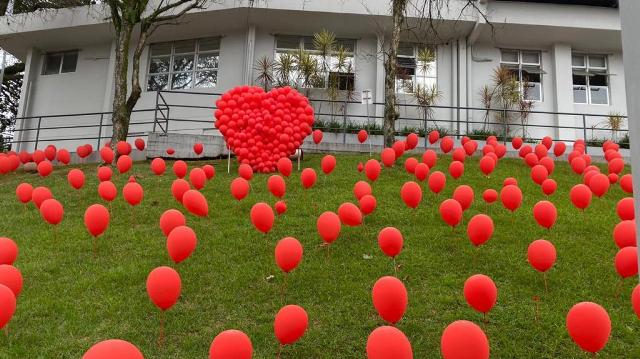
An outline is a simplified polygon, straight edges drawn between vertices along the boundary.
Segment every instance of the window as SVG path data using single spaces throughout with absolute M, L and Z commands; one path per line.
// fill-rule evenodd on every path
M 175 90 L 180 90 L 192 88 L 211 88 L 216 86 L 219 64 L 220 38 L 205 38 L 201 39 L 150 44 L 150 51 L 147 82 L 147 91 L 154 91 L 170 89 Z
M 608 84 L 609 76 L 607 62 L 607 57 L 603 55 L 591 55 L 579 54 L 573 53 L 572 58 L 573 88 L 574 103 L 579 104 L 590 104 L 609 105 L 609 93 Z
M 78 56 L 78 51 L 68 51 L 66 52 L 49 53 L 44 55 L 44 61 L 43 66 L 42 75 L 50 75 L 64 73 L 68 73 L 75 72 L 77 64 Z
M 546 73 L 541 68 L 541 55 L 539 51 L 527 51 L 504 49 L 501 52 L 501 66 L 510 69 L 513 73 L 519 85 L 519 90 L 523 99 L 531 101 L 542 101 L 542 75 Z
M 417 87 L 425 88 L 437 86 L 436 50 L 434 48 L 422 46 L 410 43 L 400 43 L 398 48 L 397 59 L 396 93 L 414 93 Z
M 277 82 L 281 85 L 286 84 L 309 88 L 326 88 L 328 83 L 340 90 L 348 90 L 353 91 L 355 87 L 355 49 L 356 41 L 349 39 L 336 39 L 333 50 L 324 58 L 315 46 L 313 37 L 289 36 L 276 36 L 275 58 L 278 65 L 276 71 Z

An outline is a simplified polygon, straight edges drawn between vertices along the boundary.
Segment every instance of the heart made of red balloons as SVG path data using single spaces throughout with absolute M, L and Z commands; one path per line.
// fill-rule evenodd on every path
M 311 134 L 314 117 L 314 112 L 307 98 L 295 90 L 289 87 L 279 88 L 266 92 L 261 87 L 241 86 L 233 89 L 226 93 L 216 102 L 215 125 L 224 137 L 227 144 L 237 157 L 240 162 L 250 165 L 255 172 L 275 172 L 278 159 L 293 155 L 303 142 L 304 138 Z

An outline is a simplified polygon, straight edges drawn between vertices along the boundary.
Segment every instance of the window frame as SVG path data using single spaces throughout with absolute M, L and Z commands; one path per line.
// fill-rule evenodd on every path
M 607 55 L 603 54 L 592 54 L 588 53 L 572 52 L 572 61 L 571 65 L 572 77 L 572 89 L 573 103 L 579 105 L 602 106 L 610 106 L 611 104 L 610 90 L 609 65 L 609 59 Z M 591 78 L 590 74 L 592 69 L 603 73 L 601 74 L 607 78 L 607 86 L 592 85 L 590 84 Z M 600 89 L 606 89 L 606 103 L 593 103 L 591 93 L 591 88 Z M 577 75 L 585 77 L 585 85 L 575 85 L 573 78 L 575 70 L 580 70 L 584 71 L 585 75 Z M 577 87 L 584 87 L 585 95 L 585 102 L 576 102 L 575 92 Z M 591 66 L 590 62 L 592 57 L 602 57 L 604 60 L 604 67 L 598 66 Z M 573 56 L 581 56 L 583 59 L 583 66 L 577 66 L 573 64 Z
M 221 37 L 217 36 L 161 42 L 150 44 L 148 48 L 148 53 L 145 91 L 149 92 L 164 91 L 184 91 L 196 89 L 209 89 L 216 88 L 218 84 L 218 76 L 220 68 L 221 41 Z M 216 82 L 211 86 L 205 87 L 197 86 L 198 73 L 215 72 Z M 191 54 L 193 61 L 192 66 L 190 70 L 175 70 L 174 66 L 176 57 L 183 57 Z M 151 65 L 154 58 L 166 58 L 169 57 L 168 72 L 151 72 Z M 198 61 L 201 55 L 213 55 L 217 55 L 216 68 L 198 68 Z M 182 88 L 173 88 L 173 79 L 175 74 L 190 74 L 190 81 L 189 85 Z M 164 88 L 156 89 L 150 88 L 149 80 L 155 76 L 167 76 L 167 81 Z M 194 51 L 176 52 L 176 44 L 185 41 L 194 41 Z M 152 46 L 157 45 L 164 45 L 170 45 L 170 53 L 161 55 L 153 55 L 152 50 Z M 216 40 L 218 43 L 217 49 L 209 50 L 200 50 L 202 40 Z
M 313 89 L 327 89 L 332 76 L 336 76 L 339 82 L 338 91 L 355 91 L 356 87 L 356 59 L 358 40 L 351 38 L 335 38 L 336 45 L 340 46 L 340 42 L 352 42 L 353 47 L 353 51 L 346 52 L 351 55 L 351 72 L 333 71 L 333 65 L 332 60 L 337 49 L 331 54 L 329 54 L 329 67 L 327 72 L 321 71 L 322 79 L 322 86 L 307 86 L 304 88 Z M 295 35 L 278 34 L 274 36 L 274 60 L 278 61 L 278 54 L 291 53 L 297 51 L 303 51 L 313 56 L 319 56 L 318 50 L 305 48 L 306 41 L 313 40 L 313 36 Z M 278 38 L 297 38 L 298 46 L 296 49 L 290 48 L 282 48 L 278 47 Z M 289 81 L 296 84 L 296 86 L 303 87 L 299 75 L 297 71 L 293 71 L 290 75 Z M 347 78 L 345 88 L 340 87 L 343 78 Z M 348 88 L 348 83 L 352 83 L 352 89 Z
M 77 69 L 79 57 L 79 50 L 67 50 L 65 51 L 45 52 L 43 55 L 42 69 L 40 75 L 43 76 L 50 76 L 55 75 L 68 74 L 77 72 Z M 47 66 L 49 57 L 55 55 L 60 56 L 60 62 L 57 71 L 54 73 L 46 73 Z M 63 71 L 65 59 L 65 55 L 69 55 L 70 54 L 75 54 L 75 65 L 73 71 Z
M 540 103 L 544 102 L 544 81 L 543 76 L 544 74 L 542 56 L 542 51 L 538 50 L 517 49 L 501 48 L 500 51 L 500 66 L 504 66 L 513 70 L 516 70 L 515 66 L 518 72 L 517 79 L 521 100 L 526 101 Z M 540 85 L 539 95 L 539 99 L 523 98 L 524 90 L 523 71 L 527 72 L 526 68 L 537 68 L 540 72 L 540 81 L 536 82 L 526 81 L 530 83 L 535 83 Z M 524 62 L 524 53 L 536 53 L 538 56 L 538 62 L 534 63 Z M 515 52 L 518 58 L 517 62 L 509 61 L 505 61 L 503 58 L 504 52 Z
M 434 45 L 428 45 L 412 42 L 401 42 L 401 45 L 410 45 L 413 49 L 413 54 L 412 56 L 396 54 L 396 59 L 401 58 L 414 59 L 416 66 L 410 80 L 411 80 L 414 89 L 411 91 L 406 91 L 406 86 L 399 86 L 399 72 L 397 69 L 394 92 L 399 95 L 413 95 L 415 92 L 415 87 L 418 82 L 418 78 L 424 79 L 425 87 L 429 78 L 434 80 L 432 86 L 438 87 L 438 47 Z M 422 75 L 418 75 L 420 65 L 418 62 L 419 51 L 424 48 L 430 48 L 433 52 L 435 56 L 433 63 L 434 64 L 433 75 L 426 74 Z

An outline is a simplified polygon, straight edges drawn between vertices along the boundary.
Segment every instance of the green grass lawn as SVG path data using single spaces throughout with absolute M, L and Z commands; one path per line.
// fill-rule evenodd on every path
M 401 184 L 414 178 L 406 173 L 401 162 L 392 169 L 385 169 L 373 187 L 379 208 L 358 228 L 344 228 L 327 257 L 316 230 L 316 219 L 324 210 L 336 211 L 341 202 L 355 201 L 352 189 L 355 182 L 366 177 L 355 169 L 368 155 L 339 155 L 337 169 L 327 177 L 320 172 L 320 155 L 306 156 L 302 167 L 314 167 L 320 176 L 315 187 L 303 193 L 297 170 L 287 180 L 288 213 L 278 218 L 267 240 L 250 224 L 249 209 L 257 201 L 276 202 L 266 188 L 267 175 L 255 175 L 250 196 L 238 204 L 228 191 L 237 168 L 227 175 L 225 161 L 214 161 L 218 174 L 203 190 L 210 207 L 209 219 L 187 215 L 187 224 L 198 234 L 198 244 L 193 256 L 176 266 L 169 259 L 158 221 L 160 214 L 171 207 L 186 212 L 171 196 L 171 161 L 164 177 L 153 176 L 147 162 L 135 163 L 132 173 L 114 176 L 119 190 L 133 173 L 146 191 L 142 204 L 133 210 L 120 195 L 113 203 L 110 228 L 99 240 L 98 258 L 93 257 L 91 239 L 83 224 L 83 213 L 90 204 L 102 202 L 97 193 L 95 165 L 82 165 L 88 180 L 81 191 L 72 190 L 66 180 L 67 169 L 58 167 L 48 179 L 20 172 L 0 177 L 0 235 L 14 239 L 21 250 L 15 264 L 24 276 L 24 287 L 7 336 L 0 335 L 0 358 L 79 358 L 91 345 L 108 338 L 121 338 L 139 346 L 146 358 L 206 358 L 212 338 L 225 329 L 240 329 L 251 337 L 255 358 L 274 358 L 279 345 L 273 333 L 273 317 L 284 304 L 279 294 L 283 277 L 274 261 L 273 253 L 276 241 L 288 235 L 297 238 L 305 247 L 301 265 L 289 275 L 286 303 L 302 305 L 309 315 L 309 329 L 299 342 L 284 349 L 281 358 L 364 358 L 368 333 L 384 323 L 378 316 L 371 301 L 371 287 L 380 276 L 393 275 L 392 262 L 377 248 L 377 232 L 385 226 L 396 226 L 405 236 L 405 247 L 397 262 L 402 265 L 399 275 L 408 290 L 409 304 L 405 316 L 397 325 L 411 340 L 415 358 L 439 358 L 440 334 L 449 323 L 462 318 L 482 324 L 482 315 L 469 308 L 461 292 L 466 278 L 479 272 L 490 276 L 498 287 L 498 300 L 485 327 L 493 358 L 589 358 L 571 340 L 565 329 L 565 315 L 577 301 L 595 301 L 606 308 L 612 320 L 612 336 L 599 358 L 640 358 L 640 322 L 631 308 L 629 297 L 636 279 L 627 280 L 619 298 L 613 297 L 619 280 L 612 262 L 617 251 L 611 232 L 618 220 L 614 204 L 625 195 L 616 184 L 603 199 L 595 198 L 584 214 L 570 204 L 568 192 L 582 178 L 572 173 L 566 162 L 557 162 L 554 176 L 559 188 L 551 198 L 559 210 L 558 224 L 549 232 L 535 224 L 531 207 L 545 196 L 529 177 L 529 168 L 520 160 L 502 159 L 489 180 L 481 176 L 477 156 L 467 160 L 465 176 L 456 181 L 449 178 L 445 191 L 438 196 L 426 191 L 421 206 L 415 212 L 405 207 L 399 196 Z M 160 313 L 148 298 L 145 287 L 146 277 L 155 266 L 172 265 L 181 275 L 183 287 L 180 301 L 167 313 L 166 340 L 163 347 L 156 346 Z M 65 208 L 65 217 L 55 235 L 31 203 L 26 210 L 15 198 L 15 186 L 21 182 L 49 186 Z M 465 226 L 452 231 L 439 217 L 438 206 L 460 184 L 472 185 L 477 199 L 465 215 Z M 552 241 L 558 250 L 558 261 L 549 274 L 549 293 L 545 294 L 541 275 L 530 267 L 525 257 L 528 244 L 539 237 Z M 487 209 L 480 195 L 485 188 L 501 189 L 504 177 L 515 176 L 524 194 L 523 206 L 512 215 L 497 203 Z M 466 237 L 466 221 L 479 212 L 492 216 L 496 229 L 493 238 L 482 247 L 474 265 L 474 249 Z M 446 172 L 450 156 L 442 157 L 434 169 Z M 535 296 L 540 296 L 540 320 L 535 322 Z M 190 162 L 190 167 L 204 163 Z

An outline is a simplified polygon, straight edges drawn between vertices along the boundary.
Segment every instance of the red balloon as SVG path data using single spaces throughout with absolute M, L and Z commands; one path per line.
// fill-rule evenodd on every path
M 396 153 L 393 148 L 385 148 L 381 153 L 381 160 L 385 167 L 391 167 L 395 163 L 396 157 Z
M 401 252 L 403 245 L 403 237 L 401 232 L 397 229 L 393 227 L 386 227 L 381 230 L 378 235 L 378 244 L 380 248 L 387 256 L 391 257 L 395 257 Z
M 290 159 L 286 157 L 283 157 L 278 160 L 277 165 L 278 170 L 282 176 L 287 177 L 289 177 L 292 171 L 293 165 Z
M 613 233 L 613 237 L 616 244 L 618 248 L 622 248 L 631 246 L 633 247 L 637 246 L 636 235 L 636 226 L 634 220 L 623 220 L 617 224 L 614 228 Z
M 630 174 L 626 174 L 621 177 L 619 181 L 621 189 L 625 192 L 628 193 L 633 193 L 632 175 Z
M 272 208 L 268 204 L 260 202 L 255 204 L 252 208 L 250 212 L 250 216 L 252 224 L 261 232 L 267 234 L 272 228 L 275 217 Z
M 539 225 L 545 228 L 550 229 L 555 223 L 557 219 L 557 211 L 555 205 L 551 202 L 542 200 L 535 204 L 533 208 L 533 212 L 534 218 Z
M 32 194 L 32 200 L 36 207 L 36 208 L 40 208 L 41 204 L 46 200 L 52 198 L 53 198 L 53 196 L 51 192 L 48 188 L 44 187 L 37 187 L 33 189 Z
M 580 184 L 576 184 L 578 185 L 573 186 L 570 192 L 570 198 L 574 206 L 579 209 L 582 210 L 586 209 L 589 205 L 591 201 L 592 193 L 590 189 L 586 185 Z
M 591 190 L 597 197 L 601 197 L 608 192 L 610 185 L 609 179 L 605 174 L 597 173 L 590 179 L 588 184 Z
M 458 161 L 462 163 L 464 163 L 464 161 L 466 157 L 466 152 L 463 147 L 459 147 L 455 149 L 454 148 L 452 155 L 452 160 L 454 161 Z
M 544 180 L 546 180 L 549 174 L 547 168 L 544 166 L 539 164 L 534 166 L 533 166 L 531 170 L 531 177 L 535 184 L 541 185 Z
M 22 275 L 19 270 L 12 265 L 8 264 L 2 264 L 0 267 L 0 285 L 3 285 L 7 287 L 12 291 L 16 298 L 19 296 L 23 287 L 23 279 Z
M 205 197 L 199 191 L 195 190 L 189 190 L 183 193 L 182 202 L 186 209 L 193 214 L 200 217 L 208 217 L 208 203 Z
M 166 169 L 166 165 L 164 160 L 163 159 L 158 157 L 153 159 L 150 166 L 153 173 L 158 176 L 163 175 Z
M 117 163 L 117 167 L 120 174 L 125 173 L 131 169 L 132 165 L 132 159 L 127 155 L 122 155 L 118 158 Z
M 621 220 L 631 220 L 635 219 L 634 202 L 633 197 L 625 197 L 618 202 L 616 206 L 616 211 L 618 215 Z
M 554 264 L 557 257 L 556 250 L 552 243 L 548 241 L 540 239 L 532 242 L 528 247 L 527 254 L 528 261 L 534 269 L 540 272 L 545 272 L 549 270 Z
M 33 186 L 31 184 L 27 183 L 20 183 L 16 188 L 16 196 L 19 201 L 24 204 L 25 204 L 31 201 L 32 197 L 33 190 Z
M 402 156 L 404 153 L 406 149 L 406 143 L 403 141 L 397 141 L 393 143 L 392 148 L 394 152 L 395 156 L 395 160 L 396 159 Z
M 181 179 L 185 177 L 187 173 L 188 169 L 187 163 L 181 160 L 177 160 L 179 161 L 175 161 L 172 167 L 174 173 L 176 177 Z
M 363 181 L 358 181 L 354 186 L 353 192 L 356 198 L 356 199 L 360 200 L 363 196 L 372 194 L 372 189 L 370 185 L 367 182 Z
M 215 337 L 211 344 L 209 352 L 209 359 L 252 359 L 253 349 L 250 338 L 243 332 L 236 330 L 225 330 Z
M 369 180 L 373 182 L 377 180 L 381 171 L 381 167 L 379 162 L 377 160 L 371 159 L 365 163 L 364 169 L 366 176 Z
M 191 170 L 189 174 L 189 180 L 194 188 L 198 190 L 202 189 L 205 185 L 207 180 L 207 177 L 204 170 L 201 168 L 196 167 Z
M 436 165 L 437 161 L 437 155 L 435 151 L 431 150 L 427 150 L 423 153 L 422 162 L 425 164 L 431 169 L 432 168 Z
M 199 155 L 203 153 L 204 147 L 202 143 L 195 143 L 193 147 L 193 150 L 196 155 Z
M 573 171 L 577 174 L 582 174 L 587 165 L 587 164 L 584 158 L 580 157 L 574 157 L 570 162 L 571 167 Z
M 327 155 L 322 158 L 321 163 L 321 167 L 323 172 L 328 175 L 329 174 L 335 169 L 336 165 L 336 158 L 331 155 Z
M 46 177 L 52 173 L 53 169 L 51 162 L 47 161 L 41 161 L 37 166 L 37 170 L 40 176 L 42 177 Z
M 519 150 L 523 143 L 523 141 L 521 137 L 514 137 L 512 140 L 512 146 L 515 150 Z
M 165 236 L 168 236 L 171 231 L 175 228 L 180 226 L 184 226 L 186 224 L 186 220 L 184 216 L 179 210 L 172 209 L 167 210 L 160 216 L 159 223 L 160 228 Z
M 357 168 L 358 172 L 362 172 L 364 169 L 364 164 L 361 162 L 359 162 Z
M 86 227 L 88 231 L 93 237 L 97 237 L 104 233 L 108 226 L 109 225 L 110 217 L 109 211 L 103 206 L 99 204 L 93 204 L 87 208 L 84 214 L 84 222 Z
M 407 172 L 411 174 L 415 173 L 415 168 L 416 168 L 418 164 L 418 160 L 416 158 L 412 157 L 408 157 L 405 161 L 405 168 Z
M 41 215 L 46 222 L 52 225 L 57 225 L 62 221 L 64 213 L 64 209 L 61 203 L 54 199 L 48 199 L 43 201 L 40 207 L 40 211 Z
M 496 190 L 492 189 L 488 189 L 483 192 L 483 197 L 484 201 L 488 204 L 492 204 L 493 203 L 497 200 L 498 196 L 498 194 Z
M 452 178 L 456 179 L 460 178 L 463 175 L 464 171 L 464 164 L 461 162 L 457 161 L 453 161 L 452 163 L 451 161 L 449 168 L 449 172 Z
M 429 167 L 424 163 L 417 163 L 415 167 L 413 172 L 417 180 L 421 181 L 421 182 L 425 180 L 429 175 Z
M 317 178 L 316 172 L 311 168 L 305 168 L 301 173 L 301 182 L 304 189 L 308 189 L 314 186 L 315 183 Z
M 368 138 L 368 134 L 366 130 L 363 129 L 359 131 L 357 135 L 358 140 L 361 144 L 365 142 Z
M 610 173 L 607 177 L 608 177 L 610 184 L 614 184 L 618 182 L 618 175 L 614 173 Z
M 306 312 L 302 307 L 295 305 L 287 305 L 280 309 L 280 310 L 276 315 L 274 323 L 274 328 L 275 336 L 282 345 L 292 344 L 302 337 L 308 326 L 308 316 Z
M 640 319 L 640 284 L 634 288 L 634 289 L 632 293 L 632 299 L 631 297 L 632 305 L 634 311 L 639 319 Z
M 145 148 L 145 141 L 141 138 L 137 138 L 134 142 L 135 147 L 140 151 L 143 151 Z
M 485 176 L 489 176 L 493 171 L 495 169 L 496 163 L 494 159 L 488 156 L 483 156 L 480 161 L 479 165 L 482 172 Z
M 285 194 L 286 190 L 286 184 L 284 180 L 281 176 L 277 175 L 274 175 L 270 176 L 267 182 L 267 186 L 272 195 L 273 195 L 278 198 L 282 198 Z
M 609 339 L 611 331 L 611 322 L 608 314 L 605 309 L 596 303 L 588 302 L 582 302 L 573 306 L 568 313 L 566 319 L 566 325 L 569 334 L 576 343 L 584 350 L 592 353 L 596 353 L 603 349 Z
M 638 274 L 638 266 L 637 247 L 633 246 L 625 247 L 619 250 L 615 257 L 615 267 L 618 274 L 623 278 L 634 276 Z
M 391 358 L 398 359 L 413 359 L 413 353 L 411 345 L 407 337 L 397 328 L 390 326 L 382 326 L 377 328 L 369 335 L 366 347 L 367 359 L 387 359 Z
M 454 143 L 453 139 L 451 137 L 447 136 L 446 136 L 441 140 L 440 145 L 440 147 L 443 153 L 448 153 L 453 149 Z
M 445 199 L 441 204 L 439 208 L 440 214 L 442 218 L 449 226 L 453 227 L 457 226 L 460 222 L 462 218 L 462 214 L 463 210 L 459 202 L 453 199 Z
M 44 153 L 45 157 L 48 161 L 52 161 L 55 159 L 57 150 L 55 146 L 53 145 L 49 145 L 45 148 Z
M 192 254 L 196 247 L 197 243 L 197 237 L 195 232 L 189 227 L 183 225 L 173 228 L 167 237 L 166 245 L 168 253 L 171 258 L 176 264 L 181 262 L 188 258 Z
M 285 201 L 281 200 L 277 202 L 276 202 L 274 206 L 275 209 L 277 214 L 280 215 L 284 214 L 285 213 L 287 209 L 287 205 Z
M 103 181 L 105 182 L 100 182 L 98 186 L 98 193 L 102 199 L 108 202 L 110 202 L 114 200 L 117 196 L 117 189 L 115 185 L 110 181 Z
M 463 144 L 463 147 L 467 156 L 472 156 L 475 152 L 477 149 L 478 145 L 476 141 L 470 140 Z
M 363 215 L 367 216 L 368 215 L 374 212 L 377 206 L 377 202 L 376 198 L 372 195 L 363 195 L 359 200 L 359 208 Z
M 84 174 L 81 170 L 77 169 L 73 169 L 68 172 L 67 178 L 69 185 L 78 190 L 82 188 L 84 184 L 85 178 Z
M 467 279 L 464 284 L 464 296 L 467 302 L 472 308 L 481 313 L 488 313 L 495 305 L 497 298 L 497 287 L 490 277 L 480 274 L 476 274 Z
M 116 149 L 119 155 L 121 156 L 126 155 L 128 156 L 131 152 L 131 145 L 125 141 L 118 141 L 116 145 Z
M 323 137 L 323 132 L 320 130 L 318 129 L 313 131 L 313 136 L 312 134 L 313 141 L 316 145 L 320 143 L 322 141 Z
M 138 205 L 142 201 L 144 193 L 142 186 L 136 182 L 129 182 L 125 184 L 122 191 L 124 199 L 132 206 Z
M 490 355 L 490 349 L 488 340 L 482 329 L 474 323 L 464 320 L 459 320 L 448 325 L 443 332 L 441 339 L 441 352 L 443 359 L 488 359 Z
M 252 180 L 253 174 L 253 170 L 250 165 L 245 164 L 241 164 L 238 168 L 238 175 L 248 181 Z
M 154 269 L 150 272 L 147 278 L 146 285 L 147 292 L 153 304 L 163 311 L 170 309 L 177 301 L 180 296 L 181 290 L 181 279 L 177 271 L 167 266 L 162 266 Z
M 418 135 L 414 133 L 409 133 L 411 134 L 407 135 L 405 142 L 406 144 L 406 149 L 411 150 L 416 148 L 418 144 L 419 139 Z
M 275 250 L 275 260 L 277 265 L 283 272 L 288 273 L 297 267 L 302 259 L 303 253 L 303 248 L 299 241 L 292 237 L 285 237 L 277 243 Z
M 442 172 L 438 171 L 435 171 L 429 176 L 428 181 L 428 185 L 431 191 L 436 194 L 440 193 L 444 188 L 446 184 L 446 177 Z
M 171 156 L 175 153 L 175 149 L 170 147 L 166 149 L 166 154 L 170 156 Z
M 318 217 L 317 224 L 317 230 L 319 234 L 323 241 L 329 244 L 335 241 L 338 237 L 340 233 L 341 229 L 341 224 L 339 216 L 333 212 L 328 211 L 323 213 Z
M 338 210 L 338 215 L 342 223 L 348 226 L 358 226 L 362 224 L 362 213 L 358 207 L 351 203 L 348 202 L 341 204 Z
M 412 181 L 407 181 L 402 187 L 400 193 L 402 199 L 408 208 L 413 208 L 413 209 L 417 208 L 422 200 L 422 189 L 417 183 Z
M 104 163 L 109 164 L 113 162 L 115 156 L 113 150 L 109 147 L 102 147 L 99 152 L 102 159 Z
M 490 216 L 483 214 L 477 214 L 471 218 L 467 226 L 467 234 L 470 240 L 475 247 L 479 246 L 483 244 L 491 238 L 493 234 L 494 230 L 494 224 Z
M 554 155 L 557 157 L 559 157 L 563 155 L 566 149 L 566 145 L 564 142 L 558 141 L 559 142 L 555 142 L 554 149 Z
M 506 209 L 512 212 L 516 211 L 522 203 L 522 192 L 518 186 L 514 185 L 508 185 L 504 186 L 500 192 L 500 198 L 503 205 Z
M 428 139 L 431 145 L 435 143 L 439 140 L 440 136 L 439 132 L 436 130 L 432 131 L 428 134 Z
M 207 180 L 210 180 L 215 177 L 216 172 L 215 171 L 215 167 L 212 165 L 205 165 L 201 168 L 204 172 Z
M 621 158 L 613 158 L 608 164 L 608 172 L 618 174 L 622 172 L 625 164 L 623 159 Z
M 230 189 L 232 195 L 236 200 L 240 201 L 248 195 L 250 188 L 248 181 L 241 177 L 238 177 L 231 182 Z
M 13 264 L 17 258 L 18 254 L 18 248 L 14 241 L 9 238 L 4 237 L 0 237 L 0 264 L 6 264 L 13 265 Z
M 372 296 L 374 307 L 382 319 L 392 324 L 397 323 L 405 313 L 408 301 L 408 297 L 406 289 L 403 283 L 397 278 L 390 276 L 386 276 L 377 280 L 372 289 Z
M 541 188 L 544 194 L 548 196 L 553 194 L 556 190 L 557 188 L 557 184 L 555 180 L 548 178 L 542 182 Z
M 58 162 L 59 162 L 66 165 L 67 164 L 71 161 L 71 156 L 70 152 L 66 149 L 59 149 L 57 153 L 57 158 Z
M 13 291 L 5 285 L 0 285 L 0 329 L 6 326 L 11 319 L 16 309 L 16 298 Z
M 116 359 L 114 358 L 123 359 L 144 359 L 143 355 L 137 347 L 130 343 L 123 340 L 115 339 L 112 339 L 100 342 L 91 347 L 83 356 L 82 359 Z
M 473 203 L 474 197 L 474 191 L 470 186 L 466 185 L 459 185 L 454 191 L 453 195 L 453 199 L 459 202 L 461 206 L 463 211 L 465 211 L 470 208 L 471 204 Z
M 531 153 L 526 154 L 524 157 L 525 163 L 530 167 L 532 167 L 538 164 L 539 163 L 539 159 L 536 154 L 531 152 Z
M 97 168 L 97 176 L 100 182 L 109 181 L 111 178 L 113 173 L 112 172 L 111 168 L 106 166 L 102 166 Z

